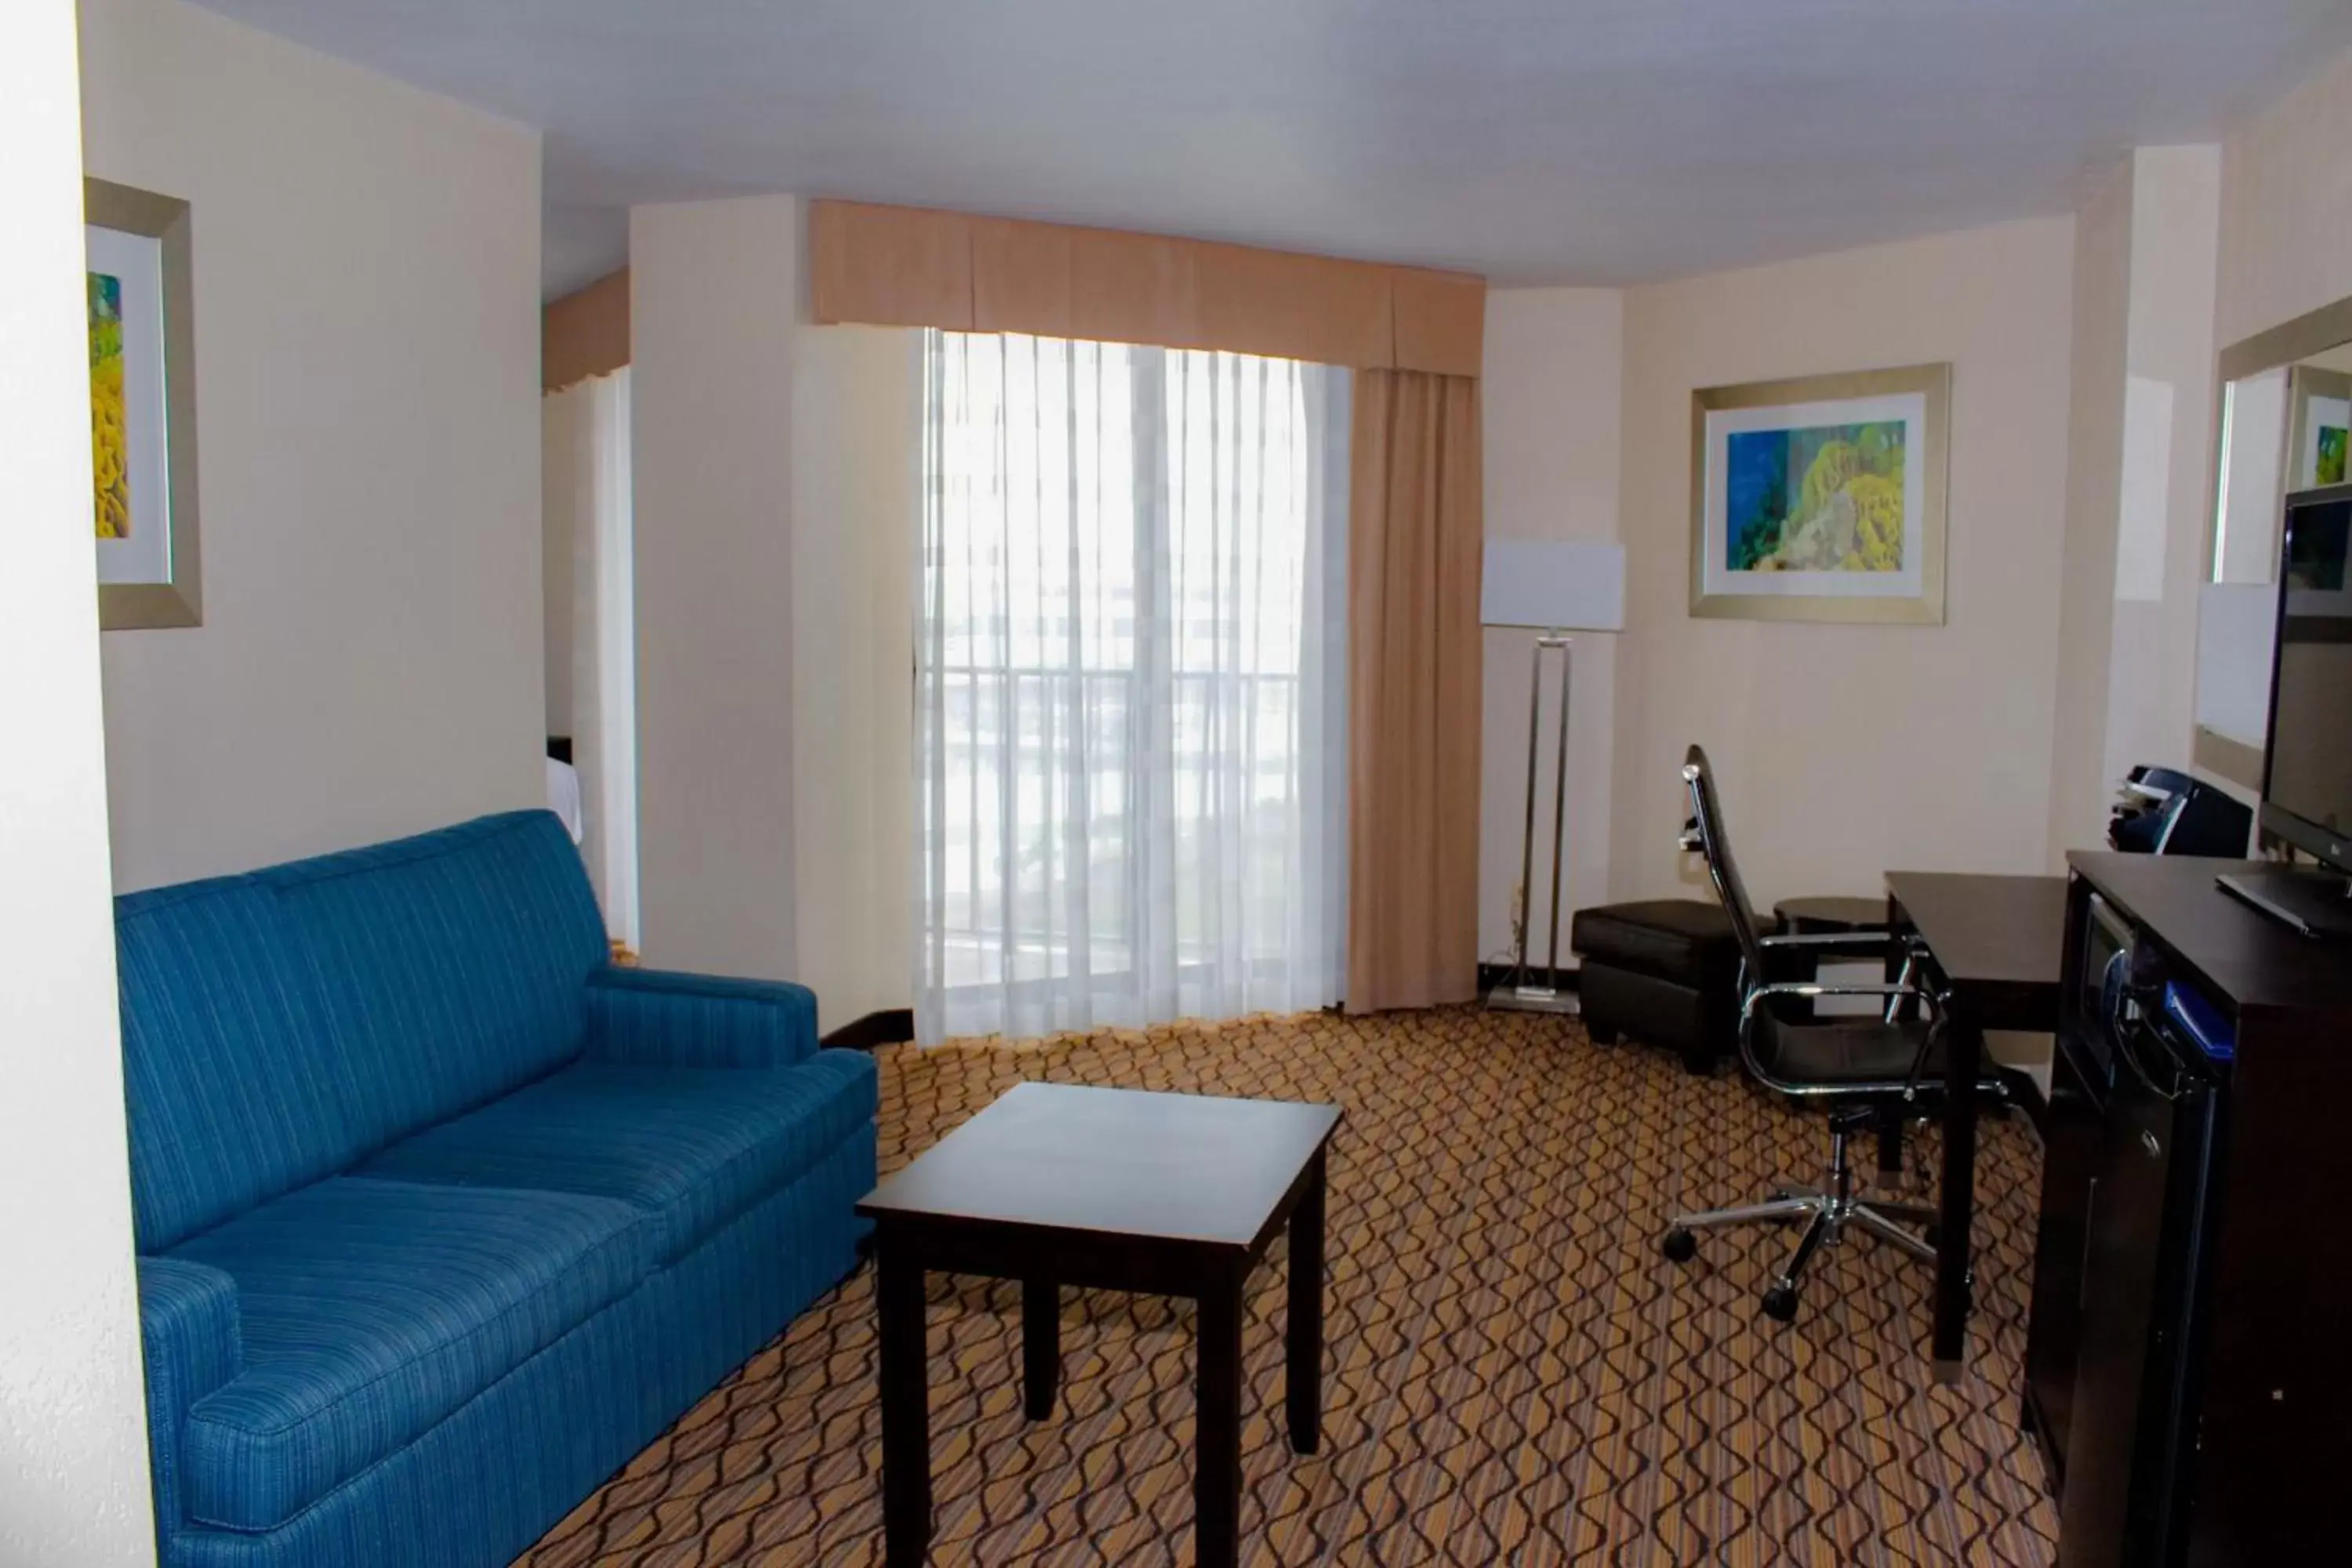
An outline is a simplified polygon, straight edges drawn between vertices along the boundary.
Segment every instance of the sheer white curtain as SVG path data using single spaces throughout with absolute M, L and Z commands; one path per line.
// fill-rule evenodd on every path
M 1280 360 L 1011 336 L 927 334 L 924 522 L 917 689 L 921 940 L 916 1008 L 919 1040 L 1300 1010 L 1336 1001 L 1344 977 L 1347 446 L 1349 385 L 1346 371 Z
M 568 512 L 572 573 L 572 729 L 584 826 L 582 855 L 602 902 L 610 936 L 634 949 L 639 946 L 634 615 L 630 372 L 625 367 L 551 395 L 549 440 L 564 443 L 568 480 L 564 495 L 548 498 Z

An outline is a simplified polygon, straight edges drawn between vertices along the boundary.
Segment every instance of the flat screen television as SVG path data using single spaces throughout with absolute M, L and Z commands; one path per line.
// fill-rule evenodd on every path
M 2268 731 L 2260 823 L 2265 837 L 2297 849 L 2319 863 L 2317 869 L 2285 867 L 2221 878 L 2223 889 L 2309 935 L 2352 935 L 2352 484 L 2291 494 L 2286 500 Z

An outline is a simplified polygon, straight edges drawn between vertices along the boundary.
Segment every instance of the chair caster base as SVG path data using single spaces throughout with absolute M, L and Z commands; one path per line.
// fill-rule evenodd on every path
M 1667 1259 L 1679 1264 L 1689 1261 L 1696 1255 L 1696 1237 L 1689 1229 L 1676 1228 L 1667 1232 L 1661 1241 L 1661 1251 Z
M 1766 1291 L 1762 1297 L 1761 1309 L 1764 1315 L 1785 1324 L 1793 1322 L 1797 1313 L 1798 1300 L 1796 1289 L 1789 1286 L 1776 1285 Z

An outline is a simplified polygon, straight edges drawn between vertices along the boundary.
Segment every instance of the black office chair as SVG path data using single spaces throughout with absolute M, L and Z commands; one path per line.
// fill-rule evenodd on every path
M 1763 1296 L 1762 1311 L 1783 1322 L 1793 1321 L 1802 1273 L 1820 1247 L 1852 1227 L 1923 1260 L 1933 1260 L 1935 1209 L 1914 1204 L 1855 1198 L 1848 1142 L 1858 1135 L 1874 1135 L 1896 1151 L 1905 1123 L 1937 1113 L 1942 1094 L 1941 1002 L 1915 983 L 1918 968 L 1906 952 L 1898 984 L 1864 985 L 1771 981 L 1768 965 L 1773 950 L 1809 948 L 1816 954 L 1885 957 L 1894 938 L 1886 931 L 1763 935 L 1731 855 L 1710 767 L 1702 747 L 1692 745 L 1682 771 L 1690 797 L 1696 844 L 1740 944 L 1742 958 L 1739 1047 L 1748 1070 L 1765 1087 L 1787 1098 L 1830 1110 L 1831 1162 L 1823 1187 L 1785 1187 L 1760 1204 L 1680 1215 L 1661 1241 L 1665 1257 L 1680 1264 L 1696 1255 L 1696 1231 L 1742 1225 L 1804 1223 L 1805 1229 L 1789 1263 Z M 1878 1016 L 1814 1018 L 1791 1005 L 1842 994 L 1885 998 Z M 1979 1094 L 2003 1099 L 2006 1086 L 1991 1079 L 1979 1085 Z

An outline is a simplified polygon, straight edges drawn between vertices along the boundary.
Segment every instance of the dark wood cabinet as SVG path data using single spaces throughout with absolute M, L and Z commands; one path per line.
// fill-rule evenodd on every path
M 2054 1053 L 2049 1100 L 2042 1129 L 2044 1148 L 2043 1178 L 2026 1367 L 2032 1396 L 2027 1405 L 2055 1484 L 2063 1481 L 2063 1458 L 2071 1432 L 2074 1384 L 2080 1351 L 2089 1224 L 2096 1202 L 2097 1174 L 2104 1134 L 2105 1101 L 2095 1097 L 2073 1053 Z
M 2024 1411 L 2060 1489 L 2060 1568 L 2244 1568 L 2304 1560 L 2337 1535 L 2338 1494 L 2352 1460 L 2352 1343 L 2336 1320 L 2352 1305 L 2352 1234 L 2327 1216 L 2352 1173 L 2352 949 L 2305 939 L 2221 893 L 2213 879 L 2242 862 L 2079 853 L 2072 858 L 2061 1030 L 2053 1068 Z M 2165 1008 L 2183 993 L 2200 1000 L 2232 1047 L 2210 1052 Z

